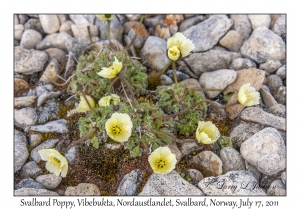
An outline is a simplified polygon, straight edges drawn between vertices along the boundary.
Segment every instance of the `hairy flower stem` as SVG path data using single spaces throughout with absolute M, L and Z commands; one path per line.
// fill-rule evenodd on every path
M 111 45 L 112 43 L 111 44 L 110 33 L 110 22 L 112 21 L 108 20 L 106 21 L 108 21 L 107 26 L 108 26 L 107 31 L 108 29 L 108 40 Z
M 170 138 L 174 141 L 181 144 L 185 143 L 194 142 L 195 142 L 195 139 L 188 139 L 182 140 L 178 139 L 174 136 L 171 134 L 166 132 L 162 132 L 156 131 L 157 132 L 153 132 L 158 135 L 162 135 L 166 136 Z
M 175 62 L 172 62 L 172 66 L 174 79 L 176 88 L 178 88 L 178 84 L 176 70 L 176 66 Z
M 90 26 L 88 24 L 87 29 L 88 32 L 90 43 L 91 46 L 93 43 L 90 30 Z
M 169 61 L 165 67 L 161 72 L 159 76 L 160 76 L 165 73 L 165 72 L 171 64 L 172 62 L 172 60 L 169 60 Z
M 129 45 L 124 48 L 124 51 L 127 51 L 133 43 L 135 40 L 137 36 L 142 23 L 144 19 L 145 15 L 142 15 L 142 16 L 139 23 L 138 27 L 136 29 L 135 34 L 133 38 L 129 44 Z

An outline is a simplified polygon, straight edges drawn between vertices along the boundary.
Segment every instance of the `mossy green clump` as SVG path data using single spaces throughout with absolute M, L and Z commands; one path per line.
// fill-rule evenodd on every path
M 230 137 L 225 136 L 221 136 L 218 140 L 217 142 L 221 148 L 221 149 L 225 147 L 233 147 L 233 145 Z

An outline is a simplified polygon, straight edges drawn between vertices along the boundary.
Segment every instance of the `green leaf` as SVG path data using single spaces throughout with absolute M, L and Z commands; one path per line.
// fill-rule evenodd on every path
M 134 158 L 137 157 L 140 153 L 140 149 L 139 145 L 135 147 L 134 147 L 132 151 L 132 155 Z
M 99 142 L 97 137 L 95 136 L 94 136 L 91 141 L 94 148 L 98 149 L 99 147 Z

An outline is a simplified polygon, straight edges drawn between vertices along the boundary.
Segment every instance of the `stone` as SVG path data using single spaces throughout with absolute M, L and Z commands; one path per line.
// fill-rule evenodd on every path
M 34 131 L 42 132 L 47 133 L 53 132 L 62 133 L 66 133 L 68 130 L 66 124 L 67 124 L 67 120 L 63 119 L 59 119 L 61 120 L 57 120 L 49 122 L 43 125 L 31 126 L 28 127 L 24 130 L 27 132 L 31 130 Z
M 272 114 L 268 113 L 264 111 L 260 108 L 256 107 L 249 107 L 244 110 L 243 111 L 240 116 L 243 121 L 257 123 L 261 125 L 268 126 L 278 129 L 280 131 L 286 131 L 286 119 L 281 117 L 276 116 Z
M 29 16 L 25 14 L 20 14 L 18 15 L 19 19 L 19 23 L 23 25 L 24 25 L 29 18 Z
M 247 40 L 249 37 L 252 31 L 252 27 L 247 15 L 230 15 L 230 17 L 233 21 L 233 29 L 239 32 L 242 37 L 243 41 Z
M 67 21 L 68 19 L 69 21 L 69 15 L 63 14 L 57 14 L 57 15 L 59 19 L 61 24 Z
M 24 128 L 28 126 L 35 125 L 37 119 L 37 115 L 35 109 L 33 108 L 27 107 L 19 110 L 14 110 L 14 124 L 19 127 Z
M 280 37 L 272 31 L 268 29 L 268 28 L 264 26 L 260 26 L 254 30 L 249 38 L 245 41 L 244 41 L 243 45 L 240 50 L 244 57 L 250 58 L 251 59 L 258 63 L 265 63 L 268 59 L 273 60 L 284 60 L 286 55 L 286 47 L 281 37 Z
M 78 147 L 76 146 L 72 146 L 65 154 L 65 158 L 67 159 L 68 163 L 73 164 L 76 159 L 78 152 Z
M 191 178 L 191 182 L 193 185 L 197 185 L 203 178 L 203 176 L 200 171 L 199 171 L 195 169 L 190 169 L 186 171 L 186 177 L 190 177 Z
M 199 79 L 199 77 L 193 73 L 187 64 L 182 60 L 180 61 L 178 61 L 176 62 L 177 66 L 177 70 L 182 72 L 186 74 L 190 77 L 195 79 Z
M 278 103 L 285 105 L 286 103 L 286 87 L 284 86 L 280 86 L 275 93 L 274 96 Z
M 259 69 L 263 70 L 269 73 L 273 73 L 277 70 L 282 66 L 282 63 L 278 60 L 267 60 L 266 62 L 259 65 Z
M 192 185 L 181 177 L 177 172 L 173 170 L 169 173 L 165 174 L 160 174 L 154 173 L 151 175 L 139 196 L 185 196 L 194 195 L 192 196 L 201 195 L 199 196 L 204 195 L 201 190 L 200 190 L 196 187 Z
M 166 54 L 167 49 L 167 45 L 166 41 L 158 37 L 153 36 L 149 36 L 141 50 L 141 56 L 142 62 L 146 62 L 145 65 L 154 70 L 162 71 L 165 67 L 169 61 L 169 60 Z
M 282 179 L 281 178 L 281 174 L 286 171 L 285 170 L 285 169 L 281 171 L 280 171 L 275 174 L 271 175 L 262 174 L 261 180 L 259 186 L 260 184 L 260 187 L 264 189 L 266 191 L 267 191 L 273 181 L 278 180 Z
M 57 176 L 54 174 L 48 174 L 44 175 L 41 175 L 37 177 L 36 177 L 35 181 L 39 183 L 48 189 L 54 189 L 61 183 L 62 179 L 62 177 L 61 176 Z
M 286 36 L 286 17 L 285 15 L 281 15 L 283 16 L 279 17 L 273 26 L 272 29 L 273 32 L 278 35 L 284 37 Z
M 43 36 L 45 33 L 41 24 L 40 20 L 35 18 L 30 18 L 25 24 L 24 26 L 25 30 L 32 29 L 37 31 Z
M 209 117 L 212 121 L 218 121 L 216 122 L 225 121 L 227 117 L 227 116 L 226 112 L 224 108 L 219 108 L 212 106 L 208 106 L 207 109 L 207 113 Z M 215 104 L 219 104 L 217 105 L 221 106 L 223 105 L 215 101 Z
M 202 94 L 205 99 L 205 97 L 204 92 L 200 90 L 202 88 L 199 81 L 195 79 L 191 78 L 189 79 L 187 79 L 180 82 L 180 84 L 186 85 L 189 88 L 193 88 L 198 92 Z
M 276 75 L 280 77 L 281 79 L 285 79 L 286 77 L 286 65 L 283 65 L 283 66 L 279 68 L 276 72 Z
M 44 93 L 46 92 L 50 92 L 54 91 L 54 86 L 51 84 L 47 84 L 43 85 L 39 84 L 36 88 L 35 90 L 35 94 L 38 98 L 39 97 Z
M 237 76 L 237 75 L 236 71 L 227 69 L 222 69 L 211 72 L 205 72 L 202 74 L 201 75 L 199 80 L 201 87 L 203 87 L 205 89 L 218 89 L 215 91 L 205 91 L 206 96 L 211 99 L 214 98 L 220 94 L 227 86 L 231 84 L 236 80 Z
M 20 46 L 24 48 L 25 49 L 35 49 L 37 43 L 39 43 L 42 39 L 42 35 L 37 31 L 32 29 L 28 29 L 23 32 L 20 44 Z
M 71 36 L 73 37 L 73 34 L 71 26 L 75 23 L 74 22 L 70 20 L 67 20 L 67 21 L 61 24 L 59 31 L 60 33 L 63 32 L 67 33 Z
M 20 47 L 15 47 L 14 56 L 15 67 L 14 70 L 17 73 L 25 74 L 26 75 L 30 75 L 36 72 L 42 71 L 46 62 L 47 62 L 48 58 L 48 56 L 46 52 L 44 52 L 36 50 L 31 49 L 31 50 L 24 49 Z
M 77 25 L 83 24 L 87 24 L 91 23 L 87 20 L 88 19 L 83 16 L 85 15 L 79 15 L 75 14 L 77 15 L 69 15 L 70 19 Z
M 174 83 L 172 79 L 166 75 L 164 74 L 163 73 L 160 77 L 161 81 L 161 84 L 164 86 L 169 86 L 173 84 Z
M 66 52 L 67 52 L 66 43 L 68 39 L 72 38 L 68 33 L 64 32 L 62 32 L 58 33 L 50 34 L 43 38 L 43 40 L 36 45 L 36 49 L 39 50 L 45 50 L 51 48 L 58 48 Z
M 166 15 L 156 15 L 153 17 L 146 17 L 143 22 L 147 27 L 156 27 L 158 25 L 163 25 L 164 20 Z
M 84 14 L 83 17 L 87 19 L 89 22 L 89 23 L 93 25 L 95 21 L 96 16 L 93 14 Z
M 117 40 L 113 39 L 111 40 L 112 46 L 113 48 L 119 51 L 122 51 L 124 49 L 123 45 Z M 108 40 L 101 40 L 103 41 L 99 41 L 96 43 L 95 44 L 99 46 L 100 50 L 104 48 L 105 47 L 109 47 L 110 44 Z
M 281 180 L 276 180 L 274 181 L 273 181 L 267 191 L 267 195 L 270 196 L 286 196 L 286 187 L 282 182 Z
M 265 191 L 258 186 L 257 181 L 251 173 L 247 171 L 243 170 L 239 170 L 237 171 L 231 171 L 223 175 L 215 177 L 208 177 L 203 179 L 199 182 L 198 187 L 203 191 L 205 195 L 212 196 L 239 196 L 243 195 L 250 196 L 248 195 L 255 196 L 266 196 Z
M 190 158 L 189 164 L 190 164 L 192 168 L 199 170 L 203 175 L 203 177 L 213 176 L 217 176 L 222 174 L 222 162 L 220 158 L 214 153 L 210 151 L 203 151 L 198 154 L 191 159 Z
M 28 82 L 25 81 L 25 80 L 18 78 L 14 78 L 14 94 L 17 95 L 21 95 L 23 93 L 28 91 L 30 87 L 29 86 Z
M 125 15 L 129 20 L 130 21 L 139 21 L 141 19 L 142 15 L 140 14 L 127 14 Z
M 234 30 L 231 30 L 227 32 L 227 33 L 224 37 L 220 39 L 219 44 L 227 49 L 231 51 L 238 52 L 241 47 L 243 43 L 243 39 L 239 32 Z
M 21 168 L 20 173 L 20 177 L 23 179 L 30 178 L 34 179 L 40 175 L 44 174 L 43 173 L 42 169 L 33 161 L 29 161 L 31 162 L 28 162 Z
M 34 102 L 35 104 L 36 96 L 26 96 L 24 97 L 20 97 L 14 98 L 14 108 L 20 108 L 27 107 L 33 104 Z
M 25 178 L 27 179 L 22 179 L 19 183 L 15 185 L 15 190 L 17 190 L 23 188 L 31 188 L 40 189 L 44 189 L 46 188 L 42 185 L 36 182 L 33 179 L 29 178 Z
M 245 162 L 240 153 L 233 148 L 231 147 L 225 147 L 221 149 L 220 154 L 220 158 L 223 164 L 222 167 L 222 172 L 225 173 L 232 171 L 245 170 Z
M 122 145 L 120 144 L 112 144 L 106 143 L 104 146 L 109 149 L 111 150 L 115 150 L 120 149 Z
M 250 172 L 255 177 L 258 182 L 261 180 L 262 174 L 258 169 L 246 161 L 245 162 L 245 168 L 246 168 L 245 170 Z
M 277 130 L 273 128 L 265 128 L 254 135 L 244 142 L 243 142 L 241 146 L 240 151 L 244 159 L 264 174 L 268 175 L 272 175 L 286 168 L 286 148 L 283 140 L 281 136 Z
M 187 143 L 183 143 L 180 148 L 180 152 L 181 151 L 183 156 L 186 156 L 193 152 L 197 152 L 196 153 L 202 150 L 204 148 L 195 142 L 185 142 Z
M 123 24 L 124 30 L 124 34 L 128 34 L 129 31 L 133 28 L 137 28 L 138 24 L 139 26 L 139 21 L 128 21 Z M 147 30 L 144 24 L 142 23 L 140 27 L 140 28 L 144 28 L 142 29 Z
M 59 63 L 65 63 L 67 61 L 67 57 L 65 52 L 63 50 L 56 48 L 48 48 L 50 49 L 46 49 L 45 52 L 47 52 L 49 58 L 48 61 L 50 62 L 55 59 Z
M 135 196 L 137 193 L 137 189 L 139 188 L 140 184 L 142 181 L 142 171 L 138 169 L 132 171 L 128 174 L 126 174 L 120 183 L 118 188 L 117 191 L 117 195 L 120 196 Z
M 35 163 L 39 163 L 41 160 L 41 158 L 38 152 L 39 150 L 44 149 L 50 149 L 54 148 L 59 141 L 59 139 L 51 139 L 47 140 L 42 143 L 36 147 L 31 151 L 30 155 L 32 159 Z
M 176 73 L 177 81 L 180 82 L 182 81 L 190 78 L 190 76 L 180 71 L 176 70 Z M 168 75 L 173 81 L 174 79 L 174 75 L 173 70 L 168 70 L 166 73 L 167 77 Z
M 55 192 L 44 189 L 27 188 L 22 188 L 14 191 L 14 196 L 59 196 L 59 194 Z
M 283 83 L 282 80 L 278 75 L 272 74 L 268 76 L 267 79 L 267 85 L 271 91 L 271 92 L 274 96 L 275 94 L 282 85 L 283 87 Z
M 269 108 L 268 111 L 270 113 L 280 117 L 286 118 L 286 106 L 282 104 L 275 104 L 275 105 Z
M 278 18 L 282 16 L 282 14 L 270 14 L 271 20 L 271 29 L 273 27 L 275 23 L 278 19 Z
M 238 70 L 251 68 L 255 68 L 257 67 L 256 63 L 251 60 L 252 59 L 244 58 L 237 58 L 233 60 L 229 68 L 230 69 Z
M 269 108 L 277 104 L 276 100 L 275 99 L 272 95 L 268 87 L 264 85 L 263 84 L 260 90 L 260 93 L 262 100 L 266 106 L 268 108 Z
M 100 191 L 98 187 L 94 184 L 88 183 L 81 183 L 74 187 L 68 186 L 65 192 L 65 196 L 100 196 Z
M 56 91 L 58 92 L 45 92 L 38 97 L 37 103 L 37 107 L 40 107 L 43 103 L 49 99 L 58 97 L 61 93 L 61 91 Z
M 20 45 L 20 41 L 15 39 L 14 40 L 14 47 L 19 46 Z
M 48 15 L 50 14 L 41 15 L 40 13 L 39 18 L 39 19 L 43 28 L 44 32 L 47 34 L 52 34 L 58 32 L 58 31 L 60 27 L 60 21 L 57 15 L 52 15 L 54 14 Z
M 210 49 L 215 45 L 217 44 L 219 40 L 230 28 L 233 24 L 233 20 L 229 19 L 226 15 L 213 15 L 208 19 L 206 20 L 188 28 L 187 30 L 183 31 L 183 35 L 184 35 L 194 43 L 195 47 L 196 48 L 192 51 L 195 52 L 201 52 L 206 51 Z
M 122 14 L 118 14 L 116 15 L 122 25 L 125 26 L 123 25 L 127 22 L 129 22 L 127 17 L 125 16 L 127 15 Z
M 21 40 L 24 29 L 24 26 L 21 24 L 17 24 L 19 25 L 14 25 L 14 39 L 19 40 Z
M 185 30 L 194 25 L 195 25 L 204 20 L 204 16 L 202 15 L 198 15 L 191 17 L 184 20 L 179 24 L 179 30 L 177 31 L 181 32 L 185 31 Z
M 281 175 L 281 179 L 284 185 L 286 185 L 286 172 L 283 172 Z
M 78 57 L 81 56 L 84 49 L 90 45 L 90 39 L 85 37 L 80 37 L 78 38 L 72 38 L 67 40 L 65 44 L 67 49 L 69 53 L 72 52 L 76 58 L 80 58 Z M 99 37 L 93 37 L 92 39 L 93 43 L 98 44 L 99 40 L 100 41 Z M 112 42 L 114 41 L 112 40 L 111 40 Z
M 30 134 L 29 139 L 28 137 L 28 142 L 30 147 L 35 147 L 39 144 L 41 143 L 42 139 L 42 135 L 40 134 Z
M 59 79 L 58 77 L 61 71 L 61 68 L 57 60 L 55 59 L 53 60 L 51 60 L 51 61 L 48 65 L 46 69 L 41 77 L 39 81 L 45 83 L 51 83 L 55 82 Z
M 29 155 L 27 148 L 28 145 L 26 137 L 23 133 L 16 130 L 14 130 L 14 172 L 16 172 L 21 169 L 24 164 L 26 161 Z
M 251 23 L 252 27 L 253 31 L 254 30 L 258 27 L 260 26 L 264 26 L 268 28 L 269 28 L 271 23 L 271 19 L 270 15 L 263 15 L 259 14 L 261 15 L 248 15 L 248 17 Z
M 71 25 L 71 29 L 74 37 L 77 38 L 82 37 L 89 38 L 89 30 L 91 37 L 97 37 L 98 35 L 98 27 L 94 25 L 89 24 L 73 25 L 75 24 Z M 88 28 L 89 26 L 89 29 Z
M 142 48 L 145 42 L 149 36 L 149 35 L 148 31 L 144 28 L 140 27 L 139 31 L 137 33 L 136 39 L 134 40 L 133 45 L 135 48 L 140 49 Z M 136 25 L 132 25 L 134 26 L 129 30 L 128 35 L 128 37 L 131 39 L 129 40 L 133 40 L 133 39 L 135 35 L 137 26 Z
M 184 60 L 195 74 L 198 76 L 205 72 L 209 72 L 222 69 L 228 69 L 232 61 L 237 58 L 241 57 L 241 53 L 232 52 L 216 49 L 212 49 L 208 51 L 201 53 L 195 53 L 191 54 L 188 58 L 184 58 Z
M 110 39 L 114 39 L 122 43 L 124 29 L 122 25 L 120 23 L 117 17 L 115 16 L 110 22 Z M 95 25 L 99 27 L 100 32 L 100 36 L 101 40 L 107 40 L 108 38 L 108 33 L 107 26 L 108 22 L 105 20 L 101 20 L 97 18 L 96 17 L 95 24 Z
M 173 144 L 169 144 L 168 147 L 170 149 L 173 154 L 175 154 L 177 162 L 178 163 L 179 163 L 183 156 L 181 152 L 178 148 L 176 144 L 177 143 L 171 143 Z
M 18 15 L 14 14 L 14 19 L 13 17 L 14 21 L 14 25 L 16 25 L 20 24 L 19 21 Z

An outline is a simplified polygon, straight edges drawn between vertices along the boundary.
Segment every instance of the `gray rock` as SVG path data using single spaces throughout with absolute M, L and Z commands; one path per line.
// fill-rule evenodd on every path
M 34 102 L 35 104 L 36 96 L 25 96 L 23 97 L 15 97 L 14 100 L 14 108 L 18 108 L 27 107 L 33 104 Z
M 190 76 L 191 78 L 198 79 L 199 77 L 192 72 L 187 64 L 182 60 L 180 61 L 178 61 L 176 62 L 177 66 L 177 70 L 182 72 Z
M 32 159 L 35 163 L 39 163 L 41 160 L 41 158 L 38 152 L 39 150 L 44 149 L 51 149 L 55 147 L 55 146 L 59 141 L 59 139 L 50 139 L 48 140 L 47 140 L 42 143 L 36 147 L 31 151 L 30 155 Z
M 125 16 L 131 21 L 139 21 L 141 19 L 142 15 L 140 14 L 126 14 Z
M 89 38 L 89 30 L 91 37 L 97 37 L 98 35 L 98 27 L 94 25 L 89 24 L 73 25 L 75 24 L 71 25 L 71 29 L 73 34 L 75 38 L 83 37 L 85 38 Z M 89 26 L 89 29 L 88 28 Z
M 58 32 L 60 27 L 60 21 L 57 15 L 41 15 L 40 13 L 39 17 L 41 24 L 45 33 L 50 34 L 52 34 Z
M 20 173 L 20 177 L 23 179 L 27 178 L 31 178 L 34 179 L 40 175 L 44 174 L 43 173 L 42 169 L 33 161 L 29 161 L 31 162 L 28 162 L 21 168 Z
M 260 26 L 264 26 L 268 28 L 269 28 L 271 23 L 271 19 L 270 15 L 263 15 L 259 14 L 261 15 L 248 15 L 248 17 L 251 23 L 252 27 L 253 31 L 254 30 L 258 27 Z
M 177 81 L 180 82 L 182 81 L 190 78 L 190 76 L 180 71 L 176 70 L 176 73 Z M 166 73 L 167 77 L 168 75 L 173 81 L 174 79 L 174 75 L 173 70 L 168 70 Z
M 14 56 L 15 64 L 14 68 L 15 67 L 14 71 L 17 73 L 21 73 L 23 74 L 30 75 L 36 72 L 42 71 L 45 64 L 48 59 L 48 56 L 46 52 L 42 52 L 37 50 L 30 50 L 24 49 L 20 47 L 15 47 Z
M 35 49 L 37 43 L 39 43 L 42 39 L 42 35 L 37 31 L 32 29 L 28 29 L 23 32 L 22 38 L 20 44 L 20 46 L 24 48 L 25 49 Z
M 118 14 L 116 15 L 122 25 L 124 26 L 125 23 L 128 22 L 128 17 L 127 19 L 126 15 L 122 14 Z
M 149 36 L 149 35 L 148 31 L 144 28 L 140 28 L 138 32 L 137 33 L 136 39 L 135 39 L 133 43 L 133 46 L 138 49 L 141 49 L 143 46 L 145 42 Z M 135 28 L 131 28 L 128 33 L 128 38 L 129 36 L 130 40 L 133 40 L 133 37 L 134 39 L 136 29 Z
M 281 131 L 286 131 L 286 119 L 281 117 L 276 116 L 272 114 L 268 113 L 257 107 L 247 107 L 241 114 L 241 119 L 248 122 L 252 122 L 267 126 L 273 127 Z
M 89 22 L 89 23 L 93 25 L 95 21 L 95 17 L 96 18 L 94 14 L 86 14 L 82 16 L 87 19 Z
M 200 190 L 196 187 L 192 185 L 182 178 L 177 172 L 173 170 L 172 172 L 163 175 L 159 174 L 153 173 L 147 182 L 142 191 L 139 195 L 142 196 L 153 196 L 157 195 L 166 196 L 183 196 L 194 195 L 192 196 L 200 195 L 204 195 L 201 190 Z
M 37 97 L 41 96 L 43 93 L 48 92 L 54 91 L 54 88 L 52 84 L 46 84 L 44 85 L 38 85 L 35 90 L 36 94 Z
M 21 24 L 17 24 L 19 25 L 14 25 L 14 39 L 19 40 L 21 40 L 24 29 L 24 26 Z
M 220 158 L 223 164 L 222 168 L 222 172 L 225 173 L 229 172 L 230 171 L 245 170 L 245 162 L 240 153 L 233 148 L 231 147 L 225 147 L 221 149 L 220 154 Z
M 261 189 L 258 185 L 257 181 L 251 173 L 247 171 L 241 170 L 237 171 L 231 171 L 223 175 L 216 177 L 208 177 L 203 179 L 199 182 L 198 187 L 203 191 L 205 195 L 213 196 L 217 196 L 238 195 L 238 196 L 243 195 L 248 195 L 258 196 L 260 195 L 265 196 L 266 194 L 263 189 Z
M 29 178 L 25 178 L 27 179 L 23 179 L 16 185 L 15 186 L 15 190 L 17 190 L 23 188 L 31 188 L 40 189 L 44 189 L 46 188 L 42 185 L 36 182 L 33 179 Z
M 28 126 L 35 125 L 37 119 L 37 115 L 35 109 L 33 108 L 27 107 L 19 110 L 14 110 L 14 124 L 19 127 L 24 128 Z
M 45 83 L 49 83 L 56 82 L 61 71 L 61 68 L 57 60 L 55 59 L 53 60 L 51 60 L 51 61 L 48 65 L 44 72 L 39 81 Z M 39 99 L 38 100 L 39 102 Z
M 191 182 L 193 185 L 197 185 L 203 178 L 203 176 L 200 171 L 199 171 L 195 169 L 190 169 L 186 171 L 186 176 L 191 178 Z
M 20 45 L 20 41 L 16 39 L 14 39 L 14 47 L 19 46 Z
M 192 79 L 187 79 L 183 81 L 180 82 L 180 83 L 185 85 L 190 88 L 200 89 L 199 90 L 195 90 L 198 92 L 202 94 L 204 99 L 205 97 L 204 92 L 200 90 L 202 87 L 201 86 L 198 80 L 194 79 L 190 78 Z
M 279 133 L 276 129 L 272 128 L 266 128 L 261 131 L 257 133 L 244 142 L 242 144 L 240 150 L 242 155 L 245 160 L 254 166 L 260 171 L 264 174 L 268 175 L 272 175 L 286 168 L 286 148 L 283 140 Z
M 227 33 L 224 37 L 220 39 L 219 44 L 227 49 L 231 51 L 238 52 L 241 47 L 243 43 L 243 39 L 239 32 L 234 30 L 231 30 L 227 32 Z
M 244 42 L 242 47 L 241 48 L 241 52 L 244 56 L 249 58 L 253 60 L 258 63 L 263 63 L 267 61 L 268 59 L 273 60 L 283 60 L 285 59 L 286 49 L 285 43 L 283 42 L 282 38 L 264 26 L 260 26 L 253 31 L 249 39 L 245 41 Z
M 42 139 L 42 135 L 40 134 L 30 134 L 29 139 L 28 137 L 29 146 L 31 147 L 35 147 L 39 144 L 40 144 Z
M 283 66 L 279 68 L 276 72 L 276 75 L 280 77 L 281 79 L 285 79 L 286 77 L 286 65 L 283 65 Z
M 69 34 L 71 36 L 73 36 L 73 34 L 71 26 L 72 24 L 73 26 L 74 22 L 70 20 L 67 20 L 67 21 L 61 24 L 59 31 L 61 34 L 61 32 L 65 32 Z
M 225 15 L 212 15 L 210 18 L 196 25 L 190 27 L 182 33 L 189 39 L 192 40 L 195 46 L 194 52 L 206 51 L 210 49 L 215 45 L 217 44 L 219 40 L 230 28 L 233 24 L 233 21 L 230 19 Z
M 67 159 L 68 163 L 73 164 L 77 156 L 78 152 L 78 147 L 76 146 L 74 146 L 70 148 L 65 154 L 65 158 Z
M 251 33 L 252 29 L 251 24 L 249 20 L 247 15 L 230 15 L 230 17 L 233 21 L 233 29 L 239 32 L 242 37 L 243 41 L 247 40 L 249 37 Z
M 259 65 L 259 69 L 265 70 L 265 71 L 269 73 L 273 73 L 277 70 L 282 66 L 282 63 L 278 60 L 267 60 L 266 62 Z
M 184 59 L 189 66 L 198 77 L 201 73 L 208 72 L 221 69 L 228 69 L 232 61 L 237 58 L 241 57 L 240 53 L 231 52 L 222 50 L 215 50 L 213 49 L 206 52 L 200 53 L 194 53 L 189 56 L 189 57 Z
M 57 14 L 58 17 L 60 21 L 60 25 L 61 24 L 67 21 L 68 19 L 69 21 L 69 15 L 63 14 Z
M 104 146 L 109 149 L 111 150 L 115 150 L 116 148 L 116 150 L 121 148 L 122 145 L 120 144 L 112 144 L 106 143 Z
M 27 188 L 22 188 L 14 191 L 14 196 L 58 196 L 60 195 L 55 192 L 44 189 Z
M 227 116 L 226 112 L 224 108 L 219 108 L 212 106 L 208 106 L 207 109 L 207 113 L 209 117 L 212 121 L 218 121 L 216 122 L 225 121 L 227 117 Z M 222 104 L 215 101 L 215 103 L 219 105 L 220 106 L 222 106 Z
M 74 187 L 70 187 L 72 186 L 67 187 L 66 191 L 65 192 L 65 196 L 100 196 L 100 191 L 98 187 L 94 184 L 86 183 L 81 183 Z
M 161 82 L 163 86 L 169 86 L 173 84 L 174 83 L 172 79 L 166 75 L 164 74 L 160 76 Z
M 124 30 L 124 34 L 128 34 L 128 33 L 132 28 L 134 29 L 139 25 L 139 21 L 127 21 L 127 22 L 123 24 Z M 140 27 L 141 28 L 147 30 L 144 24 L 142 23 Z
M 272 95 L 268 87 L 264 85 L 263 84 L 260 90 L 261 97 L 263 101 L 267 108 L 269 108 L 277 104 L 277 103 L 275 99 Z
M 60 32 L 60 33 L 51 34 L 46 36 L 43 40 L 36 45 L 36 49 L 39 50 L 45 50 L 51 48 L 58 48 L 66 52 L 67 52 L 66 43 L 67 40 L 71 38 L 72 38 L 68 33 L 64 32 Z
M 274 96 L 278 103 L 285 105 L 286 103 L 286 87 L 284 86 L 280 86 L 275 93 Z
M 281 180 L 276 180 L 272 182 L 268 190 L 267 191 L 267 195 L 270 196 L 286 196 L 286 187 Z
M 41 24 L 40 20 L 35 18 L 30 18 L 25 24 L 24 26 L 25 30 L 32 29 L 37 31 L 43 36 L 45 33 Z
M 191 159 L 190 158 L 189 164 L 190 164 L 192 168 L 199 170 L 203 175 L 204 177 L 213 176 L 217 176 L 222 174 L 222 162 L 220 158 L 214 153 L 210 151 L 203 151 L 198 154 Z
M 16 25 L 20 24 L 19 21 L 18 15 L 14 14 L 14 25 Z
M 260 187 L 262 188 L 266 191 L 267 191 L 273 181 L 278 180 L 282 179 L 281 178 L 281 174 L 286 170 L 284 169 L 285 170 L 280 171 L 275 174 L 272 175 L 268 175 L 262 174 L 262 177 L 260 183 Z
M 262 175 L 262 173 L 255 167 L 246 161 L 245 160 L 245 165 L 246 171 L 248 171 L 255 177 L 258 182 L 260 182 Z
M 29 155 L 27 148 L 27 141 L 26 136 L 22 133 L 16 130 L 14 130 L 14 172 L 20 170 L 26 161 Z
M 111 41 L 112 47 L 118 51 L 122 51 L 124 49 L 123 45 L 117 40 L 113 39 Z M 110 45 L 110 49 L 111 48 L 110 44 L 108 40 L 101 40 L 103 41 L 99 41 L 96 43 L 95 44 L 99 46 L 100 50 L 106 47 L 109 47 Z
M 42 105 L 43 103 L 49 99 L 58 97 L 61 93 L 62 92 L 58 91 L 56 92 L 45 92 L 41 95 L 39 97 L 37 101 L 37 105 L 38 107 Z
M 195 15 L 197 16 L 193 16 L 182 21 L 179 26 L 179 30 L 177 31 L 181 32 L 185 31 L 185 30 L 194 25 L 195 25 L 204 20 L 204 16 L 202 15 Z
M 110 39 L 114 39 L 120 41 L 118 42 L 122 43 L 123 35 L 124 28 L 123 27 L 120 23 L 117 17 L 115 16 L 113 20 L 110 21 Z M 104 21 L 97 18 L 96 17 L 95 24 L 95 25 L 99 27 L 100 31 L 100 36 L 101 40 L 107 40 L 108 38 L 108 32 L 107 27 L 108 21 Z
M 142 62 L 146 62 L 145 65 L 152 69 L 160 71 L 162 71 L 165 67 L 169 61 L 169 60 L 166 54 L 167 48 L 167 44 L 165 40 L 158 37 L 153 36 L 149 36 L 141 50 L 141 56 Z
M 83 16 L 85 15 L 69 15 L 70 19 L 77 25 L 83 24 L 87 24 L 91 23 L 87 20 L 88 19 Z
M 19 19 L 19 23 L 23 25 L 24 25 L 29 18 L 29 16 L 25 14 L 20 14 L 18 15 Z
M 256 63 L 251 60 L 252 59 L 244 58 L 237 58 L 233 60 L 229 68 L 231 69 L 238 70 L 251 68 L 255 68 L 257 67 Z
M 62 179 L 62 177 L 61 176 L 57 176 L 54 174 L 48 174 L 44 175 L 41 175 L 37 177 L 36 177 L 35 181 L 41 184 L 48 189 L 54 189 L 61 183 Z
M 202 150 L 204 148 L 195 142 L 186 142 L 188 143 L 183 143 L 181 146 L 180 151 L 182 152 L 183 156 L 186 156 L 193 152 L 198 152 Z
M 49 122 L 43 125 L 31 126 L 26 128 L 25 131 L 27 132 L 31 130 L 34 131 L 42 132 L 47 133 L 53 132 L 62 133 L 66 133 L 68 131 L 67 128 L 66 123 L 67 125 L 67 120 L 63 119 L 59 119 L 61 120 L 57 120 Z
M 62 50 L 57 48 L 48 48 L 50 49 L 46 49 L 45 52 L 47 52 L 47 53 L 49 57 L 48 61 L 51 62 L 51 60 L 52 60 L 56 59 L 59 63 L 63 63 L 67 61 L 66 53 Z
M 286 184 L 286 172 L 283 172 L 281 175 L 281 179 L 285 186 Z
M 267 85 L 270 89 L 272 94 L 275 95 L 275 94 L 282 85 L 283 87 L 283 83 L 282 80 L 278 75 L 272 74 L 268 76 L 267 79 Z
M 270 113 L 280 117 L 286 118 L 286 106 L 282 104 L 277 104 L 273 106 L 268 109 L 268 110 Z
M 142 171 L 138 169 L 132 171 L 128 174 L 126 174 L 120 183 L 118 188 L 117 191 L 117 195 L 120 196 L 132 196 L 136 195 L 137 191 L 138 188 L 142 180 Z
M 285 15 L 281 15 L 283 16 L 279 17 L 273 26 L 272 29 L 273 32 L 278 35 L 284 37 L 286 36 L 286 17 Z
M 156 27 L 158 25 L 163 25 L 164 20 L 166 15 L 157 15 L 153 17 L 148 17 L 144 19 L 143 23 L 148 27 Z
M 178 163 L 179 163 L 183 156 L 181 152 L 178 148 L 176 144 L 177 143 L 171 143 L 173 144 L 169 144 L 168 147 L 170 149 L 173 154 L 175 154 L 177 162 Z
M 202 74 L 201 75 L 199 80 L 201 87 L 205 88 L 206 89 L 219 89 L 215 91 L 205 91 L 206 96 L 211 99 L 214 98 L 222 92 L 227 86 L 231 84 L 236 80 L 237 76 L 237 75 L 236 71 L 227 69 L 222 69 L 211 72 L 206 72 Z
M 72 38 L 67 40 L 65 44 L 68 51 L 68 52 L 72 52 L 76 58 L 77 58 L 82 55 L 83 50 L 90 45 L 90 41 L 89 38 L 79 37 L 81 38 Z M 97 43 L 96 44 L 100 41 L 99 37 L 93 37 L 92 39 L 93 43 Z

